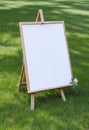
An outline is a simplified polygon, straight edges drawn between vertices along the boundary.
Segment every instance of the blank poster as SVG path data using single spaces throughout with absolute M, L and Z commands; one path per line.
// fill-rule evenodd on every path
M 71 70 L 70 61 L 67 43 L 66 40 L 66 38 L 64 26 L 64 22 L 59 22 L 55 23 L 55 22 L 53 23 L 42 23 L 44 24 L 38 23 L 20 23 L 21 28 L 21 32 L 23 35 L 23 42 L 25 51 L 23 55 L 24 55 L 27 66 L 26 70 L 28 73 L 28 78 L 30 85 L 28 86 L 30 91 L 30 92 L 34 92 L 46 90 L 51 89 L 64 87 L 70 85 L 70 83 L 72 79 L 72 74 Z

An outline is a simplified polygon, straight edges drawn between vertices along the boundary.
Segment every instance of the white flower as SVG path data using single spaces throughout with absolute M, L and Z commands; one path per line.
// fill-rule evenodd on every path
M 78 83 L 78 79 L 76 78 L 72 80 L 74 81 L 73 82 L 76 84 Z
M 75 77 L 72 81 L 74 87 L 78 86 L 78 79 L 76 78 Z

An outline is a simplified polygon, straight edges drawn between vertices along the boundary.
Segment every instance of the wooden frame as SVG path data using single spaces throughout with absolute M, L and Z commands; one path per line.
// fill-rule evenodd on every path
M 24 60 L 23 58 L 24 64 L 23 62 L 22 68 L 20 80 L 20 82 L 18 86 L 18 90 L 20 90 L 20 87 L 27 84 L 27 87 L 28 93 L 31 93 L 31 110 L 34 110 L 34 106 L 35 94 L 34 95 L 35 91 L 33 92 L 34 93 L 30 92 L 29 88 L 30 84 L 28 78 L 28 73 L 27 68 L 26 59 L 25 55 L 24 56 Z M 42 10 L 39 10 L 37 16 L 36 20 L 36 25 L 38 23 L 39 25 L 39 22 L 44 23 L 44 21 L 43 13 Z M 66 99 L 63 89 L 63 87 L 66 87 L 67 85 L 63 86 L 62 85 L 62 89 L 61 87 L 60 90 L 61 96 L 64 101 L 66 101 Z M 22 39 L 22 45 L 24 55 L 25 54 L 25 53 L 23 41 Z M 23 37 L 22 30 L 21 32 L 21 28 L 20 26 L 21 36 L 22 37 Z M 25 74 L 26 76 L 26 82 L 24 82 Z M 27 24 L 30 22 L 25 22 L 25 24 Z M 72 84 L 71 84 L 67 86 L 72 86 Z M 45 23 L 49 23 L 50 22 L 45 22 Z M 23 22 L 20 24 L 24 24 Z M 70 59 L 69 57 L 69 61 L 70 63 Z M 72 71 L 71 69 L 71 73 L 72 75 Z M 35 24 L 35 23 L 31 23 L 34 24 Z M 68 50 L 68 45 L 67 48 Z M 54 89 L 56 88 L 51 88 Z M 59 88 L 58 86 L 57 88 Z M 71 65 L 70 66 L 71 68 Z

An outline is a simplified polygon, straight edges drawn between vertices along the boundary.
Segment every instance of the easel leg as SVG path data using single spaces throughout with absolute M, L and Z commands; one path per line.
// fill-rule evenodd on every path
M 64 102 L 65 100 L 66 102 L 66 99 L 63 89 L 60 89 L 61 96 Z
M 31 94 L 31 110 L 34 110 L 34 104 L 35 98 L 35 94 Z
M 24 80 L 25 76 L 25 72 L 24 65 L 22 65 L 21 75 L 20 79 L 20 83 L 18 85 L 18 91 L 20 91 L 20 86 L 21 88 L 22 83 Z

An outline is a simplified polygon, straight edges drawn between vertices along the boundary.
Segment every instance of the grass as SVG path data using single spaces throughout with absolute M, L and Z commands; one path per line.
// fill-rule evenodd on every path
M 16 1 L 12 0 L 0 0 L 0 130 L 58 130 L 89 130 L 89 8 L 88 3 L 89 5 L 89 0 L 44 0 L 46 1 L 38 0 L 23 0 L 25 1 L 20 0 Z M 66 88 L 65 93 L 67 98 L 67 102 L 63 102 L 57 90 L 53 91 L 49 91 L 36 94 L 36 107 L 35 111 L 30 111 L 30 97 L 27 93 L 23 88 L 20 93 L 18 93 L 16 85 L 19 81 L 19 79 L 22 63 L 22 52 L 20 36 L 19 28 L 18 23 L 24 21 L 35 21 L 38 9 L 42 8 L 44 13 L 45 21 L 49 21 L 64 20 L 65 22 L 67 35 L 68 43 L 72 65 L 73 74 L 79 79 L 79 84 L 78 88 L 74 89 L 70 88 L 70 89 Z

